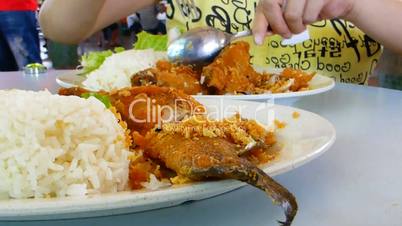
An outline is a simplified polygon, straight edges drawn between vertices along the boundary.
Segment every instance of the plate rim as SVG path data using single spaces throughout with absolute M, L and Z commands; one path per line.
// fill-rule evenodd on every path
M 279 99 L 292 98 L 307 96 L 314 95 L 326 92 L 334 88 L 336 83 L 335 83 L 334 79 L 319 74 L 314 75 L 326 79 L 328 79 L 328 85 L 314 89 L 307 90 L 294 92 L 278 93 L 253 94 L 249 95 L 193 95 L 194 97 L 211 98 L 211 99 L 216 98 L 230 99 L 237 100 L 249 101 L 256 100 Z
M 334 88 L 336 84 L 335 80 L 331 77 L 325 76 L 318 72 L 314 75 L 317 76 L 321 79 L 325 79 L 327 84 L 327 85 L 318 88 L 301 91 L 294 92 L 278 93 L 251 94 L 252 95 L 230 95 L 232 94 L 226 95 L 191 95 L 194 97 L 215 98 L 219 98 L 241 100 L 249 101 L 256 100 L 280 99 L 299 97 L 314 95 L 326 92 Z M 86 88 L 76 84 L 66 82 L 65 77 L 78 78 L 82 79 L 83 76 L 78 75 L 80 70 L 72 70 L 71 72 L 62 74 L 56 76 L 56 82 L 60 87 L 65 88 L 79 87 Z M 266 68 L 265 71 L 272 71 L 276 72 L 277 70 Z

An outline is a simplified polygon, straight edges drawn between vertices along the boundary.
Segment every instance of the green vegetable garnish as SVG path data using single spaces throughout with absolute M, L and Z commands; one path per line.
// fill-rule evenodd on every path
M 118 53 L 126 51 L 125 50 L 125 48 L 123 47 L 115 47 L 113 51 L 114 53 Z
M 28 64 L 24 67 L 26 68 L 31 69 L 45 69 L 47 68 L 43 65 L 39 63 L 30 63 L 32 64 Z
M 81 75 L 85 75 L 99 68 L 107 58 L 115 53 L 119 53 L 124 51 L 126 50 L 122 47 L 116 47 L 113 51 L 111 50 L 92 52 L 85 53 L 81 58 L 80 62 L 83 69 Z
M 156 51 L 166 51 L 167 49 L 168 38 L 167 35 L 153 35 L 143 31 L 136 35 L 138 39 L 137 40 L 135 44 L 134 42 L 134 49 L 140 50 L 149 49 L 153 49 Z
M 47 68 L 43 65 L 39 63 L 30 63 L 32 64 L 27 64 L 24 68 L 24 74 L 29 75 L 36 75 L 40 74 L 45 73 L 47 72 Z
M 90 97 L 94 97 L 96 98 L 104 104 L 106 108 L 110 108 L 112 106 L 111 103 L 111 102 L 108 96 L 96 93 L 85 93 L 80 96 L 83 98 L 88 99 Z

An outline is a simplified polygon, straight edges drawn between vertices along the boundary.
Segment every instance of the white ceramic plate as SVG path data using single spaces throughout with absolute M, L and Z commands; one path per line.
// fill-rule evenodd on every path
M 330 90 L 335 87 L 335 83 L 333 79 L 319 74 L 316 74 L 310 82 L 310 89 L 305 91 L 293 92 L 284 93 L 266 94 L 244 95 L 196 95 L 198 96 L 208 98 L 222 98 L 226 99 L 247 100 L 264 100 L 276 98 L 288 98 L 306 96 L 313 95 L 325 92 Z M 77 87 L 84 87 L 81 83 L 85 80 L 85 76 L 78 76 L 78 71 L 73 72 L 61 75 L 56 78 L 56 82 L 62 87 L 66 88 Z M 271 71 L 278 72 L 278 70 L 273 70 L 267 69 L 267 71 Z
M 243 95 L 199 95 L 200 97 L 207 98 L 212 98 L 217 99 L 222 98 L 226 99 L 245 100 L 260 100 L 275 99 L 290 98 L 306 96 L 313 95 L 325 92 L 330 90 L 335 87 L 335 83 L 333 79 L 319 74 L 316 74 L 313 78 L 309 83 L 310 89 L 305 91 L 291 92 L 283 93 L 265 94 Z
M 64 198 L 42 199 L 12 200 L 0 200 L 0 220 L 16 220 L 61 219 L 111 215 L 148 210 L 177 205 L 190 200 L 200 200 L 230 191 L 246 184 L 233 180 L 221 180 L 223 181 L 204 182 L 175 186 L 155 191 L 148 191 L 142 190 L 89 196 L 84 198 Z M 313 113 L 289 107 L 274 105 L 270 106 L 263 103 L 229 100 L 201 99 L 200 100 L 212 112 L 218 117 L 226 117 L 239 110 L 244 118 L 253 118 L 262 123 L 272 125 L 273 118 L 288 123 L 285 128 L 276 131 L 279 141 L 283 146 L 280 156 L 274 162 L 262 167 L 264 171 L 273 176 L 289 171 L 315 158 L 327 150 L 335 141 L 336 133 L 332 124 L 325 119 Z M 295 120 L 291 115 L 296 111 L 301 115 Z M 227 111 L 227 115 L 222 114 Z
M 86 78 L 85 76 L 81 76 L 79 75 L 80 71 L 78 70 L 73 70 L 71 71 L 66 73 L 58 76 L 56 77 L 56 81 L 58 84 L 60 86 L 64 88 L 81 87 L 83 87 L 82 83 L 83 83 Z

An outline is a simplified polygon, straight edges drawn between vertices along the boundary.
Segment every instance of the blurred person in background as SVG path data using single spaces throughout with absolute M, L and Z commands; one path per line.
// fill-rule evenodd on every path
M 159 9 L 159 5 L 155 4 L 154 4 L 137 11 L 140 20 L 140 24 L 141 24 L 143 30 L 147 32 L 155 35 L 158 34 L 166 34 L 166 28 L 164 23 L 158 19 Z
M 111 48 L 116 47 L 120 45 L 119 40 L 119 24 L 116 22 L 102 29 L 104 39 L 105 39 L 106 48 Z
M 126 18 L 126 20 L 127 26 L 129 30 L 130 34 L 132 34 L 133 39 L 133 43 L 135 43 L 138 39 L 137 34 L 141 32 L 143 30 L 140 22 L 139 15 L 138 13 L 134 13 L 130 15 Z
M 134 13 L 130 15 L 126 18 L 127 22 L 127 25 L 130 30 L 135 33 L 138 33 L 142 31 L 142 27 L 140 21 L 139 15 L 136 13 Z
M 158 12 L 156 17 L 157 17 L 158 20 L 162 22 L 163 25 L 165 25 L 165 31 L 166 29 L 167 13 L 167 2 L 165 1 L 160 1 L 162 2 L 158 2 L 160 3 L 156 5 L 157 12 Z
M 39 40 L 37 25 L 36 12 L 38 8 L 38 4 L 36 0 L 1 0 L 0 3 L 0 71 L 14 71 L 23 69 L 24 66 L 31 63 L 41 63 Z

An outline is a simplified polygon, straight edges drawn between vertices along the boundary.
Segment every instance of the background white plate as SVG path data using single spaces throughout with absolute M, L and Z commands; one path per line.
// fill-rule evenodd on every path
M 232 180 L 223 180 L 211 182 L 203 182 L 177 186 L 155 191 L 148 191 L 142 190 L 90 196 L 83 198 L 64 198 L 42 199 L 8 200 L 0 200 L 0 220 L 17 220 L 60 219 L 110 215 L 142 211 L 177 205 L 187 201 L 205 199 L 240 187 L 246 184 Z M 287 127 L 276 131 L 279 141 L 283 146 L 280 157 L 273 162 L 263 167 L 264 171 L 273 176 L 289 171 L 315 158 L 327 150 L 334 142 L 336 138 L 336 133 L 332 124 L 325 119 L 316 114 L 299 109 L 277 105 L 272 106 L 262 103 L 231 100 L 219 100 L 198 98 L 200 102 L 206 105 L 208 109 L 215 109 L 215 113 L 223 117 L 222 111 L 229 108 L 235 111 L 240 109 L 243 118 L 254 118 L 261 122 L 269 124 L 273 122 L 273 115 L 278 120 L 286 122 Z M 296 111 L 301 114 L 296 120 L 291 116 Z M 234 105 L 239 109 L 233 109 Z M 291 187 L 287 188 L 292 191 Z
M 263 100 L 272 99 L 289 98 L 306 96 L 313 95 L 325 92 L 331 90 L 335 85 L 334 79 L 318 74 L 317 73 L 309 83 L 310 87 L 310 90 L 294 92 L 267 94 L 240 95 L 196 95 L 204 98 L 218 98 L 242 100 Z
M 82 82 L 87 78 L 84 76 L 77 75 L 81 72 L 78 70 L 74 70 L 58 76 L 57 75 L 56 80 L 57 84 L 64 88 L 81 87 L 83 87 Z
M 275 98 L 288 98 L 305 96 L 317 94 L 325 92 L 330 90 L 335 87 L 335 83 L 333 79 L 319 74 L 316 74 L 310 82 L 310 90 L 295 92 L 269 94 L 242 95 L 195 95 L 198 96 L 208 98 L 222 98 L 226 99 L 249 100 L 263 100 Z M 66 88 L 77 87 L 81 87 L 86 88 L 81 84 L 85 80 L 85 76 L 78 76 L 79 71 L 73 71 L 73 72 L 66 74 L 61 75 L 56 78 L 56 82 L 62 87 Z M 278 70 L 266 69 L 266 71 L 275 72 L 281 72 Z M 260 71 L 262 69 L 256 69 Z

